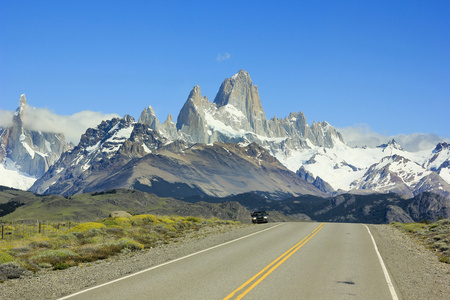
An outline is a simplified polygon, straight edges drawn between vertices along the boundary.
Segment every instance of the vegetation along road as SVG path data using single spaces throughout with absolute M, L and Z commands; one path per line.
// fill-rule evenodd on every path
M 111 282 L 70 295 L 61 299 L 145 299 L 149 297 L 156 299 L 344 299 L 399 299 L 395 288 L 386 272 L 367 226 L 359 224 L 312 223 L 281 223 L 244 237 L 152 267 Z

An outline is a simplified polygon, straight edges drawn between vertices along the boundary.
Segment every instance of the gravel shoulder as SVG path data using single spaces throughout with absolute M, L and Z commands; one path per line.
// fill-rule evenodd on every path
M 410 237 L 393 226 L 387 225 L 368 225 L 375 239 L 381 255 L 382 256 L 400 299 L 408 300 L 411 299 L 418 300 L 422 299 L 431 300 L 437 300 L 448 299 L 450 292 L 450 265 L 439 261 L 438 257 L 431 250 L 427 249 L 417 241 Z
M 122 277 L 153 266 L 235 239 L 276 225 L 275 223 L 268 224 L 231 226 L 227 225 L 203 228 L 171 243 L 141 252 L 135 252 L 117 256 L 112 258 L 94 263 L 86 264 L 60 271 L 51 271 L 28 277 L 6 281 L 0 285 L 0 299 L 57 299 L 63 296 Z M 446 299 L 450 293 L 450 265 L 438 261 L 437 256 L 423 246 L 395 228 L 388 225 L 368 225 L 371 231 L 391 276 L 400 299 L 423 299 L 436 300 Z

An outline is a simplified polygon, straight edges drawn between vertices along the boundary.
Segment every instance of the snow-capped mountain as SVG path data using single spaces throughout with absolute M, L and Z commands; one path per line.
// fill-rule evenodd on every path
M 437 172 L 446 182 L 450 183 L 450 145 L 446 143 L 439 143 L 433 150 L 429 156 L 423 164 L 424 167 L 430 170 Z
M 309 149 L 292 151 L 287 154 L 280 152 L 274 155 L 291 170 L 295 170 L 300 166 L 299 175 L 305 177 L 307 172 L 310 181 L 314 181 L 318 177 L 327 183 L 338 192 L 396 192 L 407 196 L 416 195 L 421 191 L 431 191 L 446 196 L 450 191 L 447 181 L 436 171 L 440 168 L 440 174 L 446 174 L 447 170 L 445 161 L 449 159 L 450 155 L 444 151 L 437 151 L 432 149 L 418 152 L 409 152 L 404 150 L 393 140 L 388 143 L 374 148 L 352 148 L 341 142 L 336 142 L 334 146 L 329 148 L 313 146 Z M 434 164 L 429 163 L 439 152 L 442 156 L 434 161 L 440 166 L 435 170 L 426 166 Z M 432 184 L 422 185 L 431 179 Z
M 230 144 L 257 145 L 283 165 L 282 169 L 287 170 L 301 179 L 300 187 L 307 182 L 329 195 L 351 191 L 355 193 L 397 192 L 410 197 L 426 190 L 449 197 L 450 189 L 450 147 L 446 143 L 438 144 L 435 149 L 417 152 L 407 152 L 394 140 L 375 148 L 356 148 L 346 145 L 341 134 L 327 122 L 313 122 L 309 125 L 303 112 L 291 113 L 286 117 L 267 119 L 260 100 L 257 86 L 253 85 L 250 75 L 242 70 L 223 82 L 213 102 L 202 96 L 200 86 L 195 86 L 190 93 L 175 122 L 170 114 L 164 123 L 160 123 L 151 106 L 145 107 L 137 123 L 130 116 L 101 123 L 97 128 L 89 128 L 82 137 L 78 146 L 62 155 L 60 159 L 31 189 L 37 192 L 68 194 L 117 187 L 120 175 L 110 176 L 130 163 L 135 167 L 141 164 L 145 155 L 160 160 L 162 153 L 172 159 L 198 143 L 213 147 L 214 156 L 223 159 L 214 147 L 213 143 Z M 168 177 L 160 178 L 161 182 L 190 184 L 177 175 L 195 180 L 189 173 L 167 171 L 161 163 L 157 168 L 149 163 L 151 170 L 157 174 L 165 173 Z M 187 167 L 179 161 L 168 166 L 191 169 L 200 174 L 205 170 L 198 170 L 199 164 Z M 301 194 L 303 188 L 293 191 L 283 187 L 283 193 Z M 203 188 L 202 193 L 221 195 L 212 191 L 211 186 Z M 128 167 L 129 176 L 126 180 L 139 177 Z M 154 180 L 142 180 L 151 186 L 157 186 Z M 225 184 L 221 188 L 230 188 L 230 184 Z M 137 183 L 126 182 L 127 187 Z M 233 148 L 220 147 L 232 152 Z
M 29 130 L 25 124 L 27 116 L 28 107 L 25 95 L 21 95 L 18 107 L 14 115 L 12 125 L 7 128 L 0 128 L 0 184 L 11 187 L 22 189 L 28 189 L 34 182 L 38 178 L 44 174 L 59 158 L 62 153 L 71 147 L 65 141 L 64 135 L 60 133 L 53 133 Z
M 130 116 L 126 115 L 123 119 L 115 118 L 109 121 L 104 121 L 95 128 L 89 128 L 82 136 L 78 145 L 73 149 L 62 154 L 59 160 L 50 168 L 46 174 L 36 181 L 30 190 L 37 193 L 56 194 L 61 194 L 68 195 L 76 193 L 87 185 L 94 184 L 101 181 L 112 172 L 120 168 L 134 158 L 143 157 L 168 141 L 144 124 L 138 123 Z
M 63 154 L 60 159 L 46 174 L 36 181 L 30 190 L 37 193 L 70 195 L 87 192 L 97 192 L 115 188 L 131 188 L 154 193 L 160 196 L 184 197 L 194 195 L 223 196 L 251 191 L 270 194 L 274 196 L 287 194 L 293 196 L 302 194 L 325 195 L 319 189 L 303 180 L 294 173 L 289 171 L 263 148 L 255 143 L 222 144 L 217 142 L 213 145 L 197 144 L 191 146 L 181 140 L 172 141 L 160 136 L 156 130 L 150 129 L 148 125 L 136 122 L 128 115 L 121 119 L 114 119 L 108 122 L 103 122 L 94 129 L 88 129 L 74 149 Z
M 288 151 L 295 149 L 304 149 L 309 148 L 308 143 L 315 146 L 332 147 L 336 141 L 343 142 L 342 136 L 327 122 L 313 122 L 310 127 L 307 123 L 303 112 L 293 113 L 283 119 L 273 118 L 267 121 L 259 96 L 257 86 L 254 86 L 249 75 L 246 71 L 242 70 L 223 82 L 213 102 L 209 101 L 207 97 L 201 96 L 201 90 L 198 85 L 193 88 L 188 97 L 178 116 L 176 126 L 178 133 L 177 137 L 185 140 L 189 143 L 199 143 L 210 144 L 216 142 L 228 143 L 247 142 L 256 142 L 274 153 L 279 150 Z M 165 136 L 172 139 L 175 137 L 172 124 L 167 121 L 163 124 L 159 123 L 152 109 L 148 106 L 141 115 L 140 122 L 148 124 L 152 129 L 168 132 Z
M 363 177 L 351 184 L 355 189 L 368 190 L 385 193 L 392 192 L 405 195 L 410 198 L 424 191 L 429 191 L 449 197 L 450 185 L 432 171 L 426 169 L 417 163 L 399 155 L 385 156 L 380 162 L 371 166 L 366 172 Z

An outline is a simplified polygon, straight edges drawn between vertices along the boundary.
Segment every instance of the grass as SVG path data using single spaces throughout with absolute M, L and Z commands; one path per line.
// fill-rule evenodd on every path
M 419 223 L 401 223 L 395 222 L 391 224 L 400 229 L 417 238 L 419 241 L 438 255 L 440 261 L 445 263 L 450 264 L 450 219 L 443 219 L 434 223 L 426 222 L 426 221 Z
M 214 219 L 206 219 L 195 217 L 165 216 L 156 216 L 147 214 L 133 216 L 129 218 L 108 218 L 93 222 L 82 223 L 66 231 L 45 236 L 39 234 L 19 239 L 0 240 L 0 281 L 8 279 L 8 274 L 2 274 L 2 270 L 15 270 L 19 268 L 25 271 L 38 272 L 45 269 L 61 270 L 81 264 L 109 258 L 120 253 L 126 253 L 140 251 L 167 243 L 190 232 L 197 231 L 202 227 L 209 226 L 227 225 L 232 226 L 238 224 L 237 222 Z

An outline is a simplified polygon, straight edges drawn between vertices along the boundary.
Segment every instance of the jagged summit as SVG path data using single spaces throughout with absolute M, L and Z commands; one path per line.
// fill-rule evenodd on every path
M 267 119 L 261 103 L 257 86 L 254 86 L 248 73 L 244 70 L 240 70 L 239 72 L 230 78 L 225 79 L 220 88 L 214 100 L 214 102 L 218 108 L 228 105 L 232 106 L 245 115 L 251 127 L 257 134 L 261 134 L 267 127 Z
M 19 101 L 19 105 L 13 117 L 12 123 L 8 128 L 0 129 L 0 163 L 5 163 L 9 164 L 8 168 L 20 175 L 14 183 L 9 186 L 21 188 L 25 187 L 28 188 L 36 178 L 43 175 L 48 169 L 52 165 L 57 161 L 62 153 L 71 147 L 65 142 L 64 135 L 59 133 L 55 133 L 36 131 L 24 125 L 26 121 L 28 105 L 25 95 L 22 94 Z M 35 178 L 31 182 L 30 178 Z
M 19 101 L 19 105 L 15 112 L 14 117 L 14 122 L 22 122 L 28 106 L 25 94 L 22 94 Z
M 245 70 L 241 70 L 231 77 L 224 80 L 213 102 L 210 102 L 206 96 L 202 96 L 201 89 L 198 85 L 194 86 L 190 93 L 177 118 L 176 128 L 164 129 L 162 125 L 168 126 L 172 122 L 159 123 L 153 111 L 146 108 L 143 112 L 139 121 L 149 124 L 151 128 L 161 131 L 171 132 L 171 138 L 178 137 L 190 143 L 243 142 L 256 142 L 269 148 L 274 155 L 281 148 L 288 152 L 289 147 L 297 149 L 308 147 L 308 139 L 311 144 L 326 147 L 332 147 L 337 140 L 343 142 L 342 136 L 327 122 L 313 122 L 311 128 L 307 123 L 303 112 L 293 113 L 283 119 L 275 118 L 267 120 L 259 95 L 257 86 L 253 84 L 249 74 Z M 290 146 L 281 145 L 282 141 Z M 284 141 L 287 137 L 288 141 Z
M 25 95 L 26 94 L 22 94 L 19 101 L 19 106 L 17 110 L 20 111 L 22 111 L 25 107 L 27 105 L 27 101 Z
M 401 150 L 403 151 L 403 148 L 394 140 L 396 139 L 394 139 L 390 140 L 387 144 L 383 144 L 376 147 L 379 148 L 384 148 L 384 149 L 388 148 L 392 149 Z
M 231 77 L 231 79 L 236 80 L 241 80 L 250 81 L 251 84 L 251 79 L 249 74 L 246 70 L 242 69 L 236 73 L 236 74 Z
M 138 122 L 147 124 L 151 127 L 155 129 L 156 129 L 157 125 L 158 127 L 159 121 L 152 107 L 151 106 L 147 106 L 142 112 L 139 118 Z

